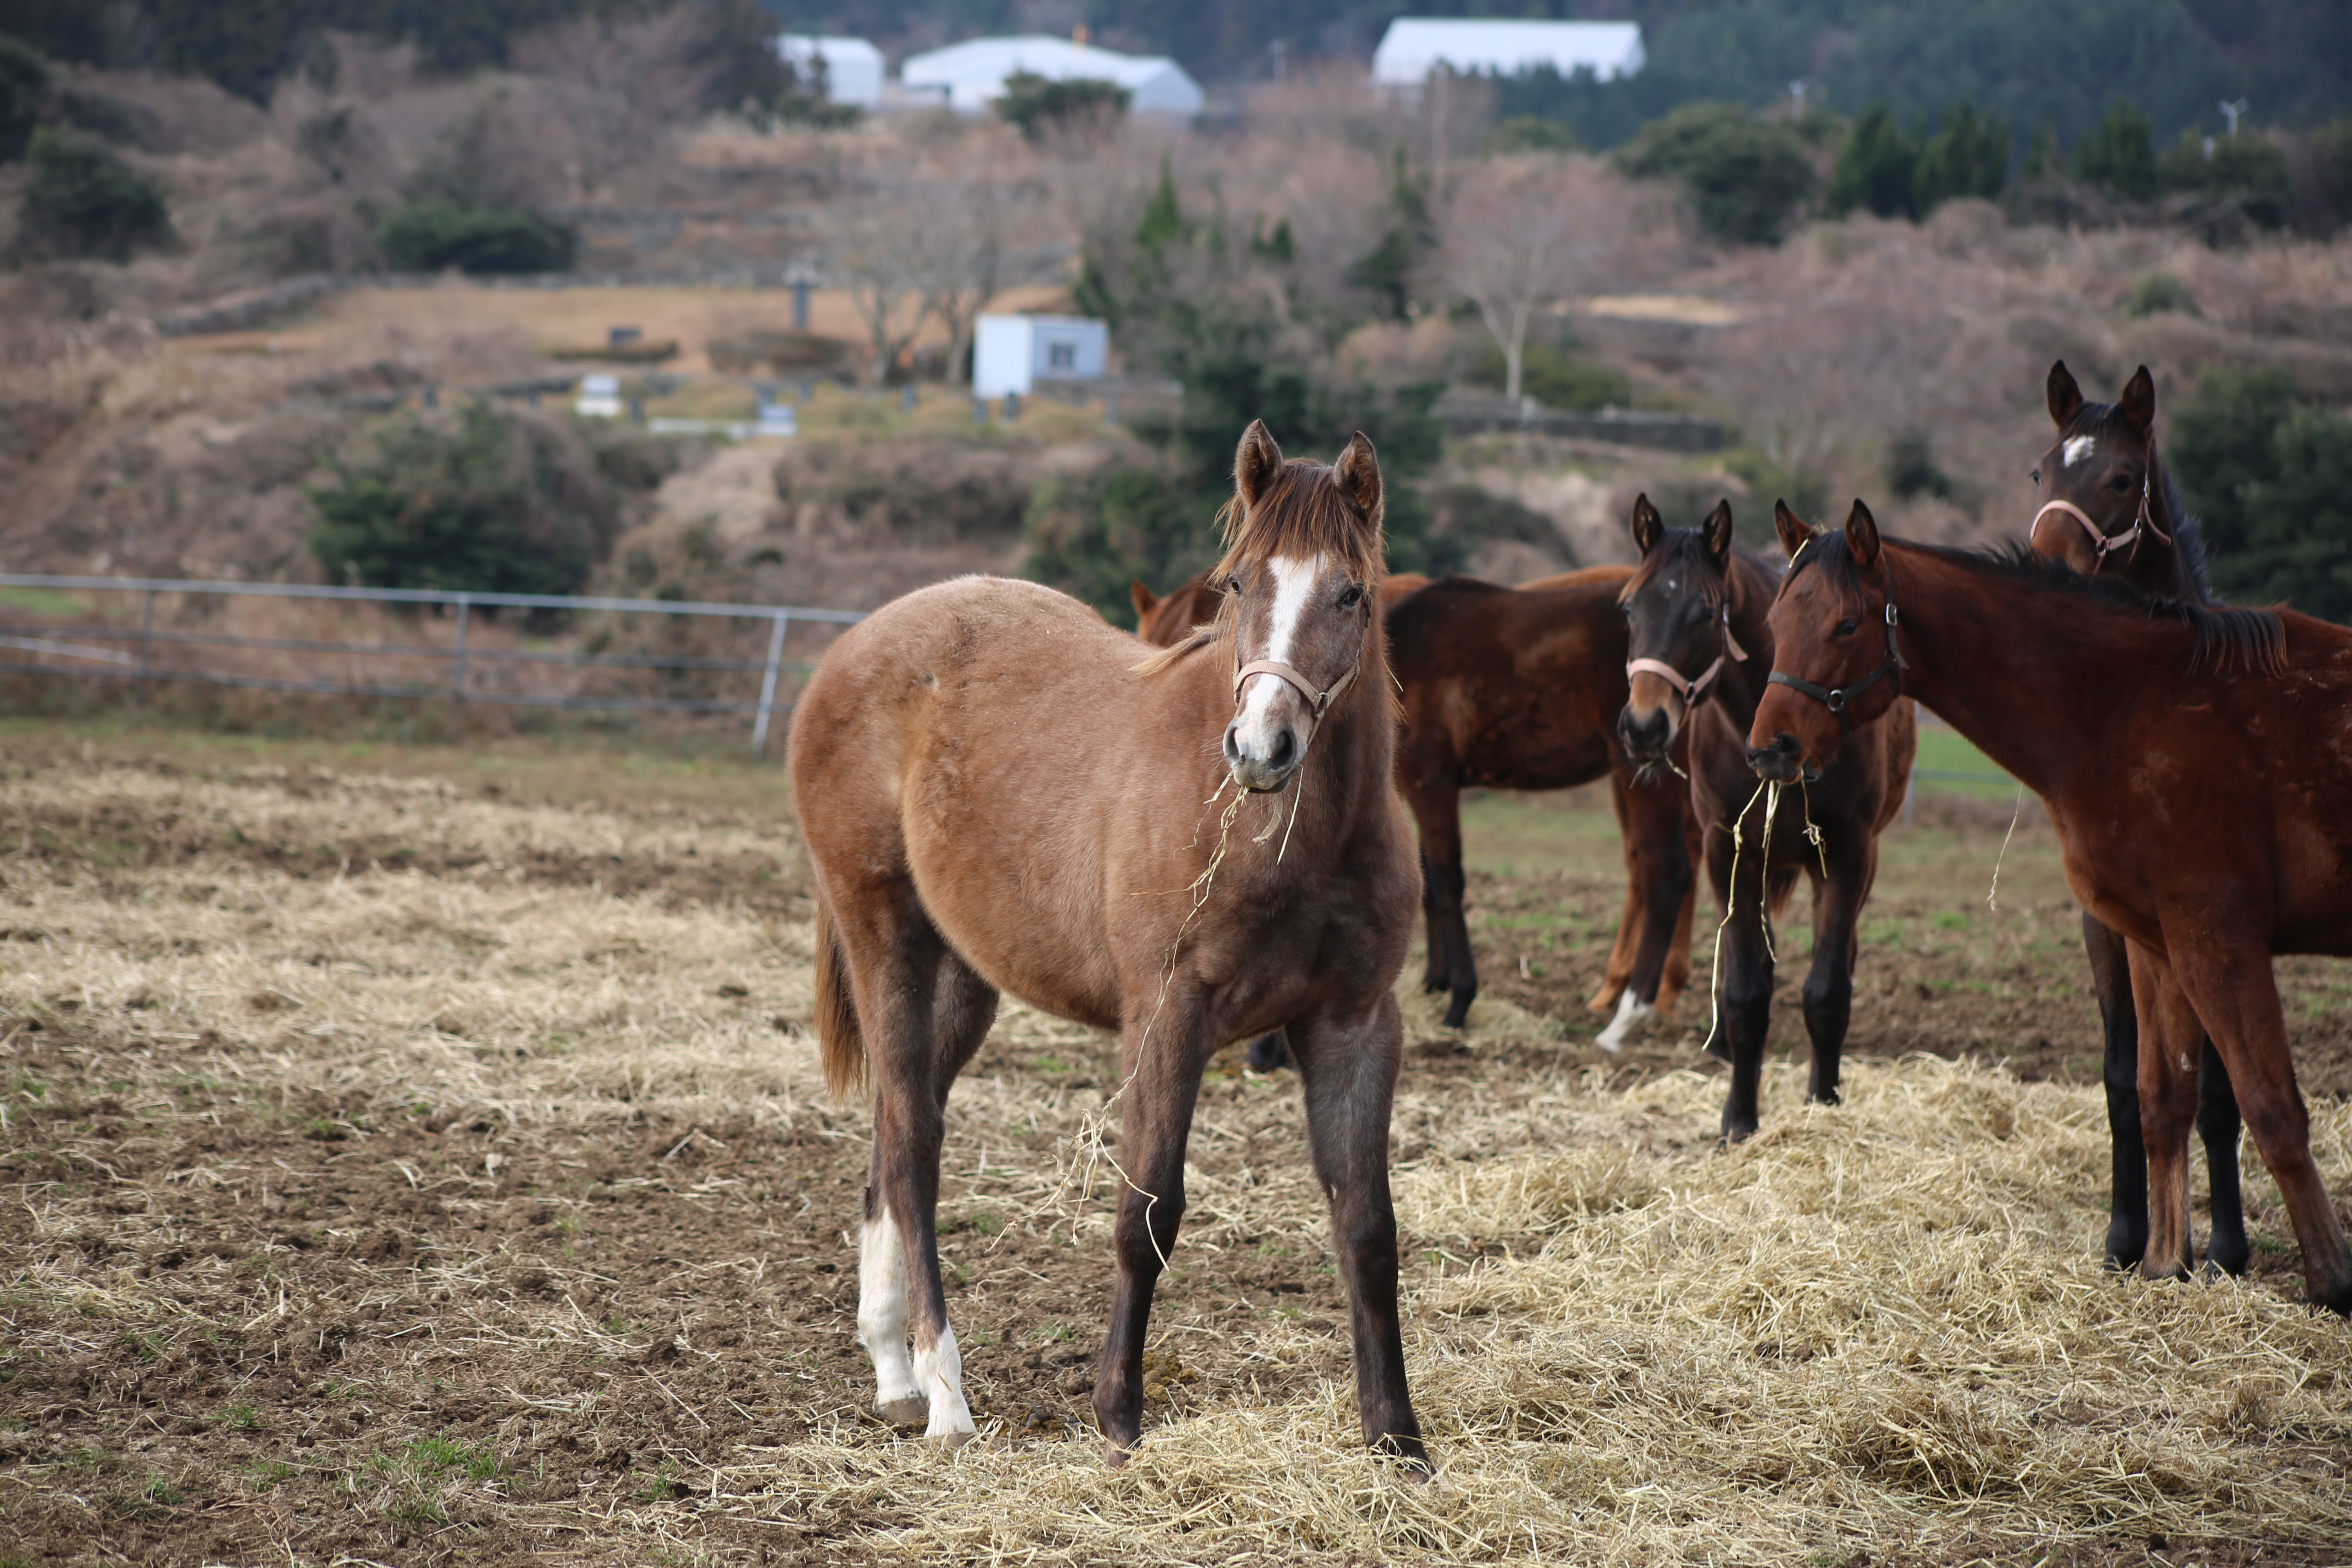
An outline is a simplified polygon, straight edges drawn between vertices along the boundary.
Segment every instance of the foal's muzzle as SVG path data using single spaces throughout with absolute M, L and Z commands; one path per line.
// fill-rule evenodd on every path
M 1763 748 L 1749 747 L 1747 751 L 1748 762 L 1757 775 L 1767 782 L 1784 784 L 1799 782 L 1803 775 L 1800 744 L 1795 737 L 1784 731 L 1777 736 L 1772 745 Z
M 1620 739 L 1630 758 L 1638 764 L 1654 764 L 1665 761 L 1674 737 L 1675 727 L 1673 716 L 1663 703 L 1645 715 L 1637 715 L 1630 705 L 1621 710 L 1617 727 Z
M 1222 751 L 1233 780 L 1247 791 L 1268 792 L 1281 789 L 1297 771 L 1306 752 L 1301 738 L 1291 723 L 1245 725 L 1242 718 L 1236 717 L 1224 731 Z

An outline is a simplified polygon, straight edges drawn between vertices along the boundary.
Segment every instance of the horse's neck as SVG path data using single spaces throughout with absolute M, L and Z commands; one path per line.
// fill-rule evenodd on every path
M 1750 731 L 1773 660 L 1774 643 L 1766 618 L 1777 584 L 1736 555 L 1728 571 L 1727 600 L 1731 612 L 1728 625 L 1731 636 L 1746 659 L 1727 657 L 1717 684 L 1717 700 L 1739 735 Z
M 1901 689 L 1939 714 L 2028 788 L 2048 798 L 2070 761 L 2082 759 L 2100 710 L 2111 706 L 2117 672 L 2137 663 L 2097 648 L 2093 638 L 2048 635 L 2047 627 L 2079 622 L 2080 617 L 2045 616 L 2021 595 L 2002 595 L 1965 561 L 1890 541 L 1885 546 L 1907 669 Z

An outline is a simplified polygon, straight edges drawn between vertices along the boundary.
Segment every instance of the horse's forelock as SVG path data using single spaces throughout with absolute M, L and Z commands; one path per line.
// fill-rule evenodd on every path
M 1676 566 L 1691 574 L 1704 602 L 1710 609 L 1722 605 L 1728 589 L 1726 573 L 1718 569 L 1706 547 L 1703 531 L 1696 529 L 1667 529 L 1658 546 L 1647 552 L 1619 594 L 1618 603 L 1624 605 L 1664 572 Z
M 1866 608 L 1864 584 L 1846 535 L 1842 530 L 1819 531 L 1793 560 L 1776 588 L 1775 602 L 1786 595 L 1807 570 L 1817 571 L 1838 599 L 1840 609 L 1859 612 Z
M 1341 563 L 1352 577 L 1366 583 L 1377 582 L 1386 573 L 1381 517 L 1366 517 L 1347 499 L 1329 466 L 1295 459 L 1286 462 L 1252 504 L 1244 505 L 1238 494 L 1228 501 L 1223 512 L 1225 554 L 1213 574 L 1219 581 L 1245 566 L 1281 557 L 1298 559 L 1329 558 Z

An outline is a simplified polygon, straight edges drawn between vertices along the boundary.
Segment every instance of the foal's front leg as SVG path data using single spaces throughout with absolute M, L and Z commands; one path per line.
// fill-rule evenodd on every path
M 1301 1074 L 1315 1170 L 1329 1198 L 1334 1240 L 1349 1292 L 1356 1386 L 1362 1430 L 1369 1447 L 1404 1458 L 1425 1474 L 1429 1468 L 1426 1447 L 1411 1404 L 1403 1357 L 1398 1301 L 1398 1243 L 1388 1168 L 1391 1104 L 1402 1053 L 1402 1023 L 1393 994 L 1382 992 L 1366 1016 L 1321 1016 L 1293 1026 L 1294 1053 Z
M 1867 827 L 1857 823 L 1824 851 L 1830 871 L 1816 898 L 1813 960 L 1802 993 L 1802 1006 L 1812 1050 L 1808 1099 L 1818 1103 L 1838 1105 L 1843 1046 L 1850 1026 L 1853 971 L 1858 956 L 1859 915 L 1874 879 L 1876 847 Z
M 1760 1069 L 1768 1038 L 1774 975 L 1765 901 L 1767 871 L 1763 844 L 1735 844 L 1732 828 L 1710 826 L 1707 837 L 1708 872 L 1727 921 L 1720 933 L 1721 959 L 1717 983 L 1717 1024 L 1706 1047 L 1709 1054 L 1730 1063 L 1732 1071 L 1720 1130 L 1725 1142 L 1741 1142 L 1759 1128 Z
M 1126 1032 L 1125 1058 L 1131 1066 L 1125 1088 L 1117 1173 L 1121 1184 L 1114 1242 L 1118 1279 L 1093 1401 L 1112 1467 L 1122 1465 L 1139 1441 L 1145 1336 L 1156 1281 L 1173 1251 L 1185 1205 L 1183 1167 L 1190 1126 L 1206 1059 L 1216 1043 L 1208 1037 L 1198 995 L 1169 995 L 1153 1018 L 1131 1018 Z

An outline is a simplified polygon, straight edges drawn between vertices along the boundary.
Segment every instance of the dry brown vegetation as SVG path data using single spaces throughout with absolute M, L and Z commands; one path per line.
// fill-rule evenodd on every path
M 1195 1205 L 1154 1321 L 1149 1442 L 1127 1470 L 1106 1472 L 1084 1416 L 1108 1270 L 1106 1194 L 1072 1185 L 1079 1128 L 1110 1088 L 1110 1041 L 1011 1006 L 950 1104 L 943 1248 L 982 1439 L 950 1456 L 873 1424 L 850 1325 L 865 1114 L 825 1103 L 809 1036 L 807 910 L 781 781 L 772 773 L 535 752 L 257 749 L 183 736 L 18 728 L 0 802 L 0 1532 L 19 1562 L 2335 1562 L 2352 1522 L 2352 1335 L 2302 1307 L 2276 1193 L 2251 1175 L 2255 1279 L 2156 1289 L 2099 1270 L 2106 1154 L 2093 1023 L 2051 835 L 2029 822 L 2007 854 L 1998 915 L 1976 900 L 2007 816 L 1947 801 L 1894 837 L 1866 945 L 1845 1107 L 1803 1110 L 1795 1063 L 1770 1069 L 1765 1133 L 1729 1154 L 1711 1146 L 1721 1083 L 1685 1033 L 1622 1065 L 1600 1058 L 1576 999 L 1604 959 L 1619 892 L 1606 810 L 1490 800 L 1473 810 L 1482 952 L 1503 980 L 1456 1037 L 1418 1005 L 1395 1130 L 1411 1367 L 1446 1484 L 1413 1489 L 1356 1446 L 1339 1298 L 1291 1085 L 1219 1062 L 1205 1090 L 1188 1177 Z M 2352 1157 L 2340 975 L 2291 963 L 2284 978 L 2315 1108 L 2315 1152 L 2339 1191 Z

